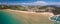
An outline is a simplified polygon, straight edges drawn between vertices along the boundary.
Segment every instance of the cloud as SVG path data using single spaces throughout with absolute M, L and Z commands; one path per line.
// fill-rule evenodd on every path
M 27 5 L 47 5 L 49 3 L 42 1 L 35 1 L 37 2 L 25 3 L 18 3 L 16 4 Z
M 35 4 L 33 5 L 47 5 L 49 3 L 42 1 L 38 1 L 33 3 Z
M 60 2 L 45 2 L 45 1 L 36 1 L 36 2 L 31 2 L 31 3 L 2 3 L 2 4 L 7 4 L 7 5 L 41 5 L 41 6 L 44 6 L 44 5 L 60 5 Z M 0 3 L 1 4 L 1 3 Z
M 60 2 L 50 2 L 52 3 L 48 3 L 48 5 L 60 5 Z
M 56 2 L 55 5 L 60 5 L 60 2 Z
M 49 5 L 60 5 L 60 2 L 51 2 L 39 1 L 35 1 L 37 2 L 27 3 L 20 3 L 23 5 L 42 5 L 40 6 Z

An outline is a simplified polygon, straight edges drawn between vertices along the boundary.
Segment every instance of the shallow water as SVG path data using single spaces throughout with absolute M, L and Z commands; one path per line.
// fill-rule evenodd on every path
M 60 15 L 58 16 L 53 16 L 50 18 L 52 22 L 53 20 L 54 24 L 60 24 Z
M 13 17 L 14 15 L 8 12 L 2 11 L 0 11 L 0 24 L 24 24 L 22 22 L 17 20 Z

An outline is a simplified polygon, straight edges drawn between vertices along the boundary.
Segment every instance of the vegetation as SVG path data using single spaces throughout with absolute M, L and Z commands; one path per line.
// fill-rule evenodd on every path
M 0 5 L 0 9 L 8 9 L 19 10 L 23 10 L 24 12 L 25 8 L 23 6 L 19 6 L 13 5 Z
M 28 11 L 28 9 L 36 12 L 37 11 L 37 12 L 40 12 L 42 11 L 45 12 L 45 11 L 49 11 L 49 9 L 45 9 L 49 7 L 51 7 L 50 9 L 54 14 L 60 14 L 60 7 L 54 6 L 54 5 L 47 5 L 47 6 L 25 6 L 25 7 L 20 5 L 0 5 L 0 9 L 13 9 L 13 10 L 22 10 L 22 11 L 26 11 L 27 10 Z M 51 8 L 54 8 L 55 10 L 51 9 Z M 42 10 L 42 9 L 44 9 Z M 38 10 L 38 11 L 37 10 Z

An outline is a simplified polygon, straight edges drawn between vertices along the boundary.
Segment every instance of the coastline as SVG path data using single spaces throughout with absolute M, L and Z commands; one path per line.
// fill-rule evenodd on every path
M 16 15 L 14 17 L 18 20 L 22 19 L 22 20 L 25 24 L 53 24 L 53 22 L 49 20 L 49 17 L 54 15 L 52 14 L 54 13 L 44 12 L 46 13 L 41 13 L 31 12 L 25 11 L 13 10 L 7 9 L 3 11 L 9 12 L 11 12 L 9 13 Z M 36 22 L 37 23 L 35 23 L 35 22 Z M 41 22 L 42 22 L 43 23 L 41 23 Z

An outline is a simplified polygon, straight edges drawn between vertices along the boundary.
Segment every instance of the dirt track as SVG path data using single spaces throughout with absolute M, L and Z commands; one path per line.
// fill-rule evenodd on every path
M 42 13 L 31 12 L 23 11 L 13 10 L 7 9 L 9 10 L 4 10 L 13 14 L 15 14 L 16 18 L 19 20 L 22 15 L 23 19 L 23 20 L 25 24 L 52 24 L 54 23 L 50 21 L 49 18 L 51 16 L 53 16 L 53 13 L 46 12 Z

